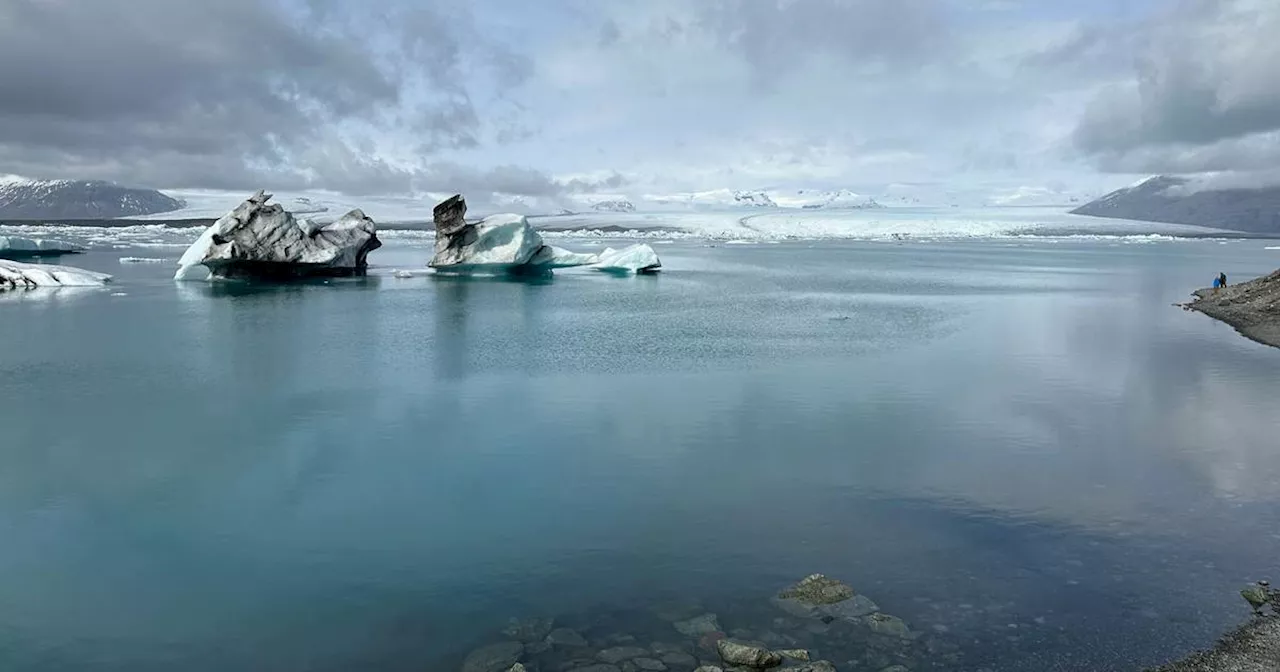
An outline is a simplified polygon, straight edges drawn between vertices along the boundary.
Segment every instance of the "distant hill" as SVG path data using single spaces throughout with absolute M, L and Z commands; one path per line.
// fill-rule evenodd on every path
M 1155 176 L 1132 186 L 1118 190 L 1073 210 L 1073 214 L 1122 219 L 1196 225 L 1252 233 L 1280 234 L 1280 186 L 1256 189 L 1195 190 L 1181 188 L 1191 184 L 1189 179 L 1173 176 Z
M 108 219 L 146 215 L 173 211 L 184 207 L 184 203 L 155 190 L 123 187 L 110 182 L 65 180 L 45 181 L 4 178 L 0 180 L 0 219 L 11 220 L 52 219 Z

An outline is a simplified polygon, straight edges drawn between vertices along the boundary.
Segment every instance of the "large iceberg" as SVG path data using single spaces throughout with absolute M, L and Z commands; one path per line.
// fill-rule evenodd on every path
M 473 224 L 465 222 L 466 202 L 461 195 L 456 195 L 436 206 L 433 213 L 436 229 L 435 254 L 428 265 L 441 273 L 487 273 L 542 274 L 554 269 L 586 266 L 614 272 L 653 272 L 661 266 L 656 254 L 649 245 L 635 245 L 619 251 L 606 250 L 606 255 L 578 253 L 545 244 L 541 236 L 524 216 L 512 214 L 493 215 Z
M 95 272 L 66 266 L 37 264 L 30 264 L 9 260 L 0 259 L 0 291 L 18 289 L 30 289 L 42 287 L 84 287 L 101 286 L 111 280 L 112 276 Z
M 305 219 L 300 221 L 278 204 L 266 204 L 272 195 L 260 191 L 210 226 L 180 259 L 176 279 L 205 279 L 209 277 L 252 277 L 285 278 L 313 276 L 341 276 L 362 274 L 367 268 L 367 255 L 382 246 L 376 235 L 376 223 L 357 208 L 330 224 L 319 224 Z
M 51 239 L 34 239 L 15 236 L 0 236 L 0 259 L 21 259 L 54 256 L 79 253 L 83 251 L 80 247 L 66 241 Z

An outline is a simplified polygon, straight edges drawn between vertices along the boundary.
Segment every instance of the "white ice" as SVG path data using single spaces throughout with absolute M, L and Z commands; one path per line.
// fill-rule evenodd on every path
M 0 289 L 6 289 L 44 287 L 82 287 L 101 286 L 111 280 L 112 276 L 91 271 L 66 266 L 38 264 L 28 264 L 20 262 L 0 259 Z
M 55 254 L 75 253 L 81 251 L 80 247 L 66 241 L 54 239 L 37 239 L 15 236 L 0 236 L 0 256 L 11 255 L 35 256 L 42 253 Z
M 619 250 L 608 248 L 601 252 L 596 263 L 592 267 L 605 272 L 622 273 L 647 273 L 656 271 L 661 267 L 661 263 L 655 251 L 647 244 L 635 244 Z
M 461 247 L 438 251 L 429 266 L 447 271 L 483 272 L 488 271 L 503 271 L 526 265 L 543 246 L 542 238 L 523 215 L 501 214 L 486 218 L 474 227 L 475 240 Z

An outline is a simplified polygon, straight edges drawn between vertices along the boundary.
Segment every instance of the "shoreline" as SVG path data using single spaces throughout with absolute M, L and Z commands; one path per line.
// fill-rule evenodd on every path
M 1144 672 L 1273 672 L 1280 668 L 1280 618 L 1273 617 L 1257 617 L 1222 637 L 1212 648 L 1194 653 L 1180 660 L 1156 667 L 1148 668 Z
M 1196 298 L 1191 302 L 1179 305 L 1185 309 L 1199 312 L 1232 326 L 1239 333 L 1249 339 L 1264 345 L 1280 348 L 1280 270 L 1269 275 L 1220 289 L 1198 289 L 1193 294 Z

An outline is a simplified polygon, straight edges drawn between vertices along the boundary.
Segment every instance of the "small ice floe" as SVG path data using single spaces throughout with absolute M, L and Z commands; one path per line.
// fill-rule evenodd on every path
M 118 263 L 125 264 L 166 264 L 170 262 L 170 259 L 143 257 L 121 257 Z

